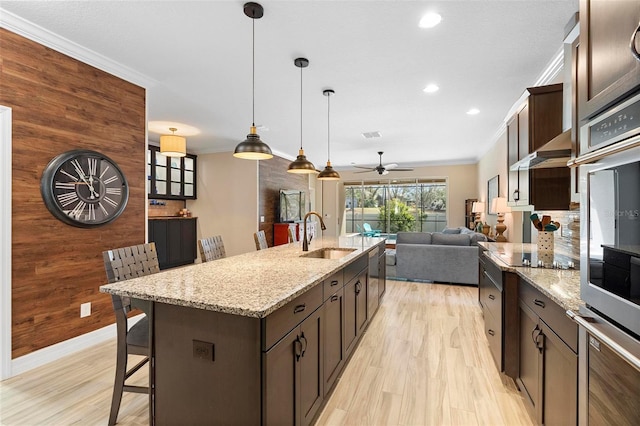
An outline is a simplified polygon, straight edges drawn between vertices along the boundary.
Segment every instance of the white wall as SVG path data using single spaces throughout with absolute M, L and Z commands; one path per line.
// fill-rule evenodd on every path
M 197 200 L 187 201 L 187 208 L 192 211 L 193 215 L 198 217 L 198 238 L 221 235 L 223 239 L 227 256 L 231 256 L 255 250 L 253 233 L 257 231 L 258 219 L 258 161 L 238 159 L 229 152 L 197 155 Z

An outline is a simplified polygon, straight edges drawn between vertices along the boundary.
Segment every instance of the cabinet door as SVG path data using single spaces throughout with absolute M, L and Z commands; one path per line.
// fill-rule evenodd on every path
M 640 2 L 625 0 L 580 0 L 580 33 L 581 57 L 579 61 L 579 106 L 580 121 L 591 117 L 625 97 L 640 86 L 640 63 L 629 48 L 632 38 L 636 49 L 640 51 L 640 34 L 636 33 L 640 19 Z
M 345 285 L 344 290 L 344 302 L 345 306 L 344 321 L 344 346 L 346 355 L 350 354 L 353 350 L 358 332 L 356 324 L 356 304 L 357 300 L 356 285 L 359 282 L 357 278 L 354 278 Z
M 379 258 L 378 266 L 379 270 L 378 286 L 379 288 L 379 299 L 381 299 L 384 294 L 386 290 L 386 255 L 383 253 Z
M 355 288 L 356 298 L 356 320 L 357 336 L 365 329 L 368 319 L 368 275 L 365 269 L 358 277 Z
M 187 263 L 191 263 L 195 260 L 197 256 L 196 229 L 196 219 L 195 218 L 191 219 L 180 219 L 179 222 L 181 223 L 182 243 L 182 249 L 181 258 L 182 262 Z
M 325 396 L 329 392 L 338 376 L 343 366 L 345 357 L 344 345 L 344 290 L 342 287 L 324 303 L 324 333 L 325 337 L 324 342 L 324 392 Z
M 375 249 L 369 252 L 369 271 L 367 283 L 368 312 L 370 317 L 377 310 L 379 302 L 379 283 L 378 250 Z
M 300 423 L 303 425 L 310 425 L 323 401 L 324 394 L 323 389 L 324 380 L 323 367 L 322 320 L 323 309 L 318 309 L 313 313 L 300 325 L 300 331 L 299 338 L 302 343 L 302 353 L 298 361 L 299 375 L 300 379 L 299 384 L 299 401 Z
M 530 152 L 530 133 L 529 122 L 530 118 L 529 111 L 529 104 L 525 103 L 519 111 L 517 115 L 518 125 L 518 160 L 520 160 L 527 156 Z
M 158 261 L 160 269 L 166 268 L 168 261 L 168 255 L 167 251 L 169 234 L 168 233 L 168 224 L 169 220 L 164 220 L 152 219 L 148 220 L 149 228 L 149 236 L 148 240 L 155 243 L 158 257 Z
M 540 410 L 541 392 L 540 379 L 541 363 L 540 348 L 544 337 L 538 323 L 538 316 L 521 300 L 519 301 L 520 331 L 520 346 L 519 371 L 517 382 L 523 394 L 533 410 L 536 418 L 540 418 Z
M 517 162 L 519 158 L 518 149 L 518 126 L 517 113 L 507 124 L 507 147 L 508 167 Z M 519 200 L 518 187 L 518 171 L 513 171 L 509 170 L 507 183 L 508 201 L 514 204 Z
M 263 354 L 263 365 L 264 391 L 263 420 L 266 425 L 293 425 L 297 424 L 296 396 L 299 392 L 299 377 L 297 365 L 302 353 L 302 343 L 298 334 L 300 328 L 296 328 L 288 334 L 268 351 Z
M 544 360 L 542 384 L 543 382 L 543 417 L 541 423 L 548 425 L 563 425 L 572 426 L 577 424 L 578 356 L 541 320 L 540 325 L 545 338 L 543 355 Z
M 167 263 L 170 265 L 174 265 L 182 263 L 183 258 L 182 253 L 182 226 L 181 219 L 171 219 L 167 220 L 168 224 L 167 257 Z

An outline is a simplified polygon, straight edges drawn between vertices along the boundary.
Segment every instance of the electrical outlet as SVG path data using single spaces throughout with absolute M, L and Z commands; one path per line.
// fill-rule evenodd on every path
M 214 353 L 214 344 L 212 343 L 197 340 L 193 340 L 193 354 L 194 358 L 202 359 L 204 360 L 213 362 L 215 360 Z
M 91 302 L 87 302 L 80 305 L 80 317 L 83 318 L 91 315 Z
M 260 222 L 263 223 L 265 222 L 265 216 L 260 216 Z

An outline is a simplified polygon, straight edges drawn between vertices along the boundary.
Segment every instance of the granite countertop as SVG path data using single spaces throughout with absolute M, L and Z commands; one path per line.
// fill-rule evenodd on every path
M 503 257 L 514 257 L 523 252 L 534 252 L 538 249 L 536 244 L 516 243 L 496 243 L 478 242 L 485 250 L 483 255 L 488 258 L 502 270 L 515 273 L 534 287 L 550 298 L 565 310 L 577 311 L 584 303 L 580 298 L 580 269 L 550 269 L 531 267 L 513 266 L 506 264 Z
M 140 299 L 252 317 L 263 318 L 296 297 L 322 281 L 380 243 L 384 242 L 384 238 L 353 236 L 334 238 L 318 237 L 309 244 L 309 252 L 324 247 L 355 248 L 353 252 L 339 259 L 324 259 L 300 257 L 304 253 L 300 242 L 293 243 L 207 262 L 166 270 L 155 274 L 101 286 L 101 292 Z

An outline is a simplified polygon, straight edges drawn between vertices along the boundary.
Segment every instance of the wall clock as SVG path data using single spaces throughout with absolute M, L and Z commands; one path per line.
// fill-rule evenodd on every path
M 61 154 L 52 159 L 45 169 L 41 181 L 41 193 L 46 206 L 53 216 L 70 225 L 87 228 L 99 226 L 111 222 L 123 212 L 128 200 L 129 189 L 125 176 L 115 162 L 106 156 L 97 152 L 88 150 L 73 150 Z

